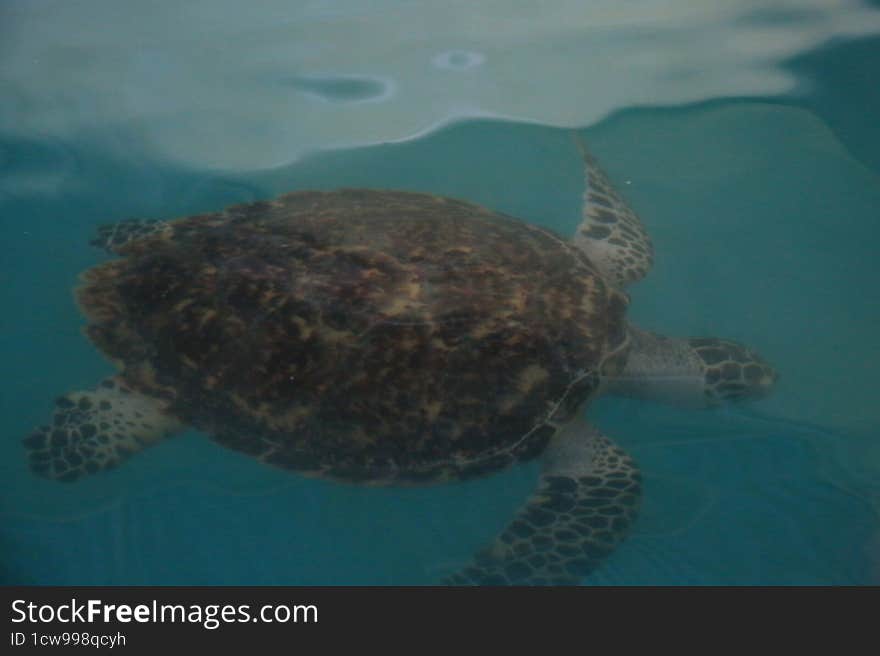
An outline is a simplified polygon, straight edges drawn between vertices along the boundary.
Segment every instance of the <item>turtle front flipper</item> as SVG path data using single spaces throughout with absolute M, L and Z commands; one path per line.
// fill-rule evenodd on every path
M 630 340 L 630 349 L 625 367 L 621 374 L 603 381 L 603 393 L 662 402 L 683 407 L 707 407 L 726 402 L 760 398 L 768 394 L 778 378 L 778 373 L 753 349 L 732 340 L 717 338 L 674 338 L 655 334 L 630 325 L 628 329 Z
M 70 392 L 57 399 L 51 425 L 38 428 L 23 440 L 31 470 L 40 476 L 66 482 L 74 481 L 84 476 L 114 467 L 131 455 L 182 429 L 183 425 L 175 418 L 164 412 L 164 402 L 132 391 L 116 378 L 104 380 L 95 390 Z
M 573 245 L 581 249 L 607 280 L 620 289 L 643 278 L 651 268 L 653 261 L 653 245 L 639 218 L 618 193 L 593 156 L 589 153 L 581 140 L 576 138 L 585 164 L 585 188 L 583 198 L 582 220 L 572 240 Z
M 97 235 L 90 241 L 91 245 L 101 248 L 111 254 L 120 254 L 121 249 L 127 244 L 139 239 L 159 234 L 165 230 L 168 222 L 156 219 L 128 219 L 115 223 L 98 226 Z
M 577 585 L 625 538 L 636 516 L 641 494 L 640 474 L 634 461 L 609 439 L 581 420 L 575 420 L 545 452 L 544 466 L 538 488 L 492 545 L 477 554 L 471 564 L 448 578 L 446 582 L 452 585 Z

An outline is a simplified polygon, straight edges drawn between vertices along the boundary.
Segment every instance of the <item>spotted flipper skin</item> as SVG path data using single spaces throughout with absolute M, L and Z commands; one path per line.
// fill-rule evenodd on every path
M 610 440 L 581 420 L 577 420 L 562 432 L 559 440 L 548 449 L 538 488 L 492 545 L 478 553 L 471 564 L 449 577 L 446 582 L 451 585 L 499 586 L 504 585 L 578 585 L 624 540 L 637 514 L 641 493 L 641 479 L 634 461 Z
M 111 254 L 118 254 L 125 245 L 135 240 L 161 233 L 167 227 L 167 222 L 155 219 L 130 219 L 115 223 L 98 226 L 97 235 L 90 241 L 91 245 L 102 249 Z
M 43 477 L 63 482 L 73 482 L 85 476 L 115 467 L 129 456 L 161 440 L 183 428 L 177 420 L 163 412 L 161 402 L 133 392 L 116 378 L 104 380 L 95 390 L 71 392 L 57 398 L 51 425 L 39 427 L 23 440 L 29 465 L 33 472 Z
M 653 261 L 653 245 L 639 218 L 618 193 L 595 159 L 581 141 L 577 139 L 585 166 L 585 189 L 583 199 L 582 220 L 571 242 L 587 254 L 588 258 L 602 271 L 605 278 L 620 289 L 643 278 L 651 268 Z

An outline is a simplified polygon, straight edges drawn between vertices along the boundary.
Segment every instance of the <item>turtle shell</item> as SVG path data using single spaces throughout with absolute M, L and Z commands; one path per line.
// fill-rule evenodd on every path
M 584 254 L 553 233 L 467 202 L 425 194 L 367 189 L 301 193 L 167 222 L 161 231 L 118 248 L 121 258 L 87 270 L 77 294 L 92 342 L 120 366 L 124 380 L 137 391 L 171 400 L 172 412 L 222 444 L 282 467 L 352 481 L 426 481 L 481 474 L 539 454 L 557 429 L 597 388 L 600 366 L 609 366 L 608 352 L 623 352 L 625 298 L 607 285 Z

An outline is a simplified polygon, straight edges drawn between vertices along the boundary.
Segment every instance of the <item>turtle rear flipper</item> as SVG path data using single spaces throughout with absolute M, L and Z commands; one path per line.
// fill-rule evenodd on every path
M 636 516 L 641 494 L 640 474 L 633 460 L 609 439 L 581 420 L 575 420 L 545 452 L 544 466 L 538 488 L 492 545 L 477 554 L 471 564 L 449 577 L 446 582 L 452 585 L 576 585 L 599 565 L 602 559 L 612 552 L 627 534 Z
M 580 139 L 576 138 L 583 157 L 585 168 L 585 189 L 583 199 L 582 220 L 571 242 L 583 251 L 608 281 L 620 289 L 643 278 L 651 268 L 653 261 L 653 245 L 639 218 L 618 193 Z
M 131 391 L 115 377 L 103 381 L 95 390 L 70 392 L 57 399 L 51 425 L 38 428 L 23 441 L 31 470 L 38 475 L 55 480 L 70 482 L 87 475 L 114 467 L 131 455 L 181 429 L 181 423 L 163 411 L 163 402 Z

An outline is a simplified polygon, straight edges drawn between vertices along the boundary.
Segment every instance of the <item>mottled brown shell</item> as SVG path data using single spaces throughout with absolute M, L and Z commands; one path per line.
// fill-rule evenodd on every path
M 225 445 L 286 468 L 348 480 L 369 481 L 425 481 L 483 473 L 539 455 L 556 429 L 596 389 L 599 366 L 621 366 L 621 358 L 604 357 L 624 342 L 624 298 L 609 288 L 581 252 L 551 233 L 469 203 L 430 195 L 391 191 L 347 190 L 332 192 L 305 192 L 169 222 L 160 232 L 119 248 L 122 258 L 90 269 L 77 296 L 90 321 L 86 332 L 96 345 L 121 366 L 124 379 L 139 391 L 171 400 L 174 413 Z

